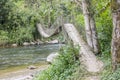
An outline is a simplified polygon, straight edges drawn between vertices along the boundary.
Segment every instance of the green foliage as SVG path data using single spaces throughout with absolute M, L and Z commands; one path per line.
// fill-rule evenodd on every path
M 110 9 L 108 8 L 107 10 L 98 17 L 96 19 L 97 31 L 98 29 L 98 35 L 101 47 L 101 52 L 104 53 L 110 53 L 110 47 L 112 36 L 112 19 Z
M 80 65 L 80 64 L 77 57 L 78 57 L 78 49 L 68 46 L 66 46 L 60 50 L 60 56 L 56 58 L 54 62 L 53 61 L 52 65 L 50 65 L 48 69 L 40 73 L 34 80 L 71 80 L 72 78 L 76 78 L 72 76 L 76 71 L 76 70 Z
M 33 37 L 34 36 L 29 34 L 33 34 L 32 33 L 34 29 L 33 29 L 30 27 L 25 28 L 23 27 L 19 27 L 15 30 L 17 31 L 14 31 L 10 32 L 10 37 L 9 35 L 10 41 L 8 42 L 15 42 L 20 44 L 24 42 L 28 42 L 34 40 Z
M 110 47 L 112 36 L 112 25 L 113 27 L 112 22 L 112 17 L 110 7 L 110 5 L 105 5 L 107 4 L 111 1 L 109 0 L 92 0 L 92 2 L 95 14 L 96 25 L 98 33 L 98 35 L 101 47 L 101 51 L 103 54 L 110 53 Z
M 3 6 L 2 10 L 3 8 L 0 18 L 1 18 L 0 21 L 0 29 L 6 32 L 6 33 L 10 33 L 7 35 L 1 34 L 1 36 L 6 36 L 10 44 L 11 43 L 19 43 L 19 44 L 25 41 L 29 41 L 34 40 L 33 34 L 36 30 L 35 31 L 35 26 L 36 22 L 39 17 L 39 16 L 36 15 L 37 13 L 31 9 L 27 7 L 25 7 L 25 5 L 24 0 L 16 1 L 12 0 L 8 0 L 10 1 L 0 2 L 1 4 L 5 4 L 0 6 Z M 0 37 L 0 39 L 4 39 L 4 37 Z
M 6 32 L 2 30 L 0 30 L 0 44 L 8 42 L 8 32 Z
M 109 72 L 109 71 L 105 74 L 104 75 L 102 78 L 102 80 L 120 80 L 120 68 L 119 68 L 113 73 Z

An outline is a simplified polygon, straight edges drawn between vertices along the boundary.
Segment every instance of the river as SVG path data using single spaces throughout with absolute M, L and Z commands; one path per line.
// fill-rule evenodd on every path
M 4 78 L 5 76 L 3 74 L 11 73 L 12 72 L 16 72 L 24 69 L 28 69 L 26 68 L 31 65 L 38 66 L 39 66 L 39 67 L 47 64 L 46 61 L 47 56 L 51 53 L 53 52 L 57 52 L 61 46 L 61 44 L 55 44 L 53 45 L 46 45 L 32 46 L 28 46 L 13 48 L 0 48 L 0 76 L 1 74 L 0 79 L 1 80 L 6 80 L 8 79 L 6 77 L 5 79 Z M 13 74 L 12 76 L 14 76 Z M 7 80 L 9 80 L 10 78 L 9 79 Z

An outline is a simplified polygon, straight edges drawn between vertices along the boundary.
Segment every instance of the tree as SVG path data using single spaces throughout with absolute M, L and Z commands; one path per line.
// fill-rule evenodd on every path
M 111 49 L 112 55 L 112 64 L 113 70 L 116 70 L 117 68 L 118 63 L 120 63 L 120 1 L 118 0 L 112 0 L 111 5 L 112 14 L 113 22 L 113 28 L 112 41 Z
M 94 18 L 94 11 L 92 10 L 91 1 L 89 0 L 82 0 L 83 13 L 84 15 L 85 24 L 86 36 L 88 45 L 93 49 L 96 54 L 100 53 L 100 48 L 99 44 L 98 39 L 96 28 L 96 26 Z
M 0 3 L 0 27 L 1 25 L 0 29 L 5 29 L 7 27 L 1 27 L 4 26 L 6 23 L 7 25 L 8 19 L 8 15 L 10 11 L 9 5 L 7 4 L 8 2 L 8 0 L 1 0 Z
M 69 24 L 64 24 L 64 28 L 67 33 L 69 37 L 73 42 L 74 45 L 79 45 L 80 47 L 80 52 L 79 53 L 81 57 L 80 58 L 80 59 L 86 67 L 86 69 L 90 72 L 97 72 L 101 71 L 103 67 L 103 63 L 99 60 L 97 59 L 95 55 L 94 55 L 92 50 L 90 49 L 90 45 L 89 47 L 87 43 L 86 45 L 86 43 L 82 38 L 81 34 L 79 34 L 79 33 L 76 28 L 75 28 L 73 24 L 71 24 L 67 23 Z

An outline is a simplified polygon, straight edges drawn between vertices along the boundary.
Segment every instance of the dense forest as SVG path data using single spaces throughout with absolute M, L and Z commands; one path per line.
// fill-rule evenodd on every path
M 0 46 L 7 45 L 15 43 L 19 45 L 22 45 L 22 43 L 27 42 L 34 42 L 38 40 L 38 39 L 41 41 L 45 41 L 53 39 L 57 39 L 61 42 L 65 42 L 67 46 L 60 49 L 59 53 L 61 54 L 53 63 L 49 68 L 38 75 L 33 79 L 37 80 L 119 80 L 120 78 L 119 76 L 120 72 L 119 64 L 120 60 L 120 10 L 120 1 L 118 0 L 1 0 L 0 3 Z M 81 47 L 85 48 L 86 47 L 81 44 L 80 43 L 78 47 L 72 45 L 75 43 L 73 39 L 73 43 L 70 38 L 66 38 L 71 35 L 65 35 L 65 29 L 67 33 L 68 27 L 68 25 L 63 25 L 67 23 L 69 23 L 73 24 L 76 29 L 79 33 L 85 44 L 90 47 L 90 52 L 98 59 L 103 62 L 104 66 L 102 70 L 100 72 L 96 73 L 92 73 L 88 71 L 85 70 L 84 67 L 79 60 L 79 50 L 86 53 Z M 62 32 L 60 32 L 60 34 L 47 37 L 47 39 L 44 35 L 40 35 L 40 32 L 37 27 L 38 24 L 41 24 L 43 28 L 49 28 L 47 29 L 56 28 L 62 26 L 67 26 L 67 28 L 62 28 Z M 73 31 L 74 35 L 73 34 L 72 38 L 75 38 L 74 36 L 79 35 Z M 90 78 L 86 79 L 86 77 L 92 76 L 91 75 L 95 77 L 92 79 Z M 54 31 L 49 31 L 49 35 L 50 34 Z M 88 53 L 89 55 L 89 50 Z

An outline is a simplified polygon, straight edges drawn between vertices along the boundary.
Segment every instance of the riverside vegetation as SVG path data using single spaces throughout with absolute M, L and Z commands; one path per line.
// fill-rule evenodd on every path
M 85 72 L 84 69 L 81 64 L 80 63 L 78 57 L 79 53 L 78 55 L 79 52 L 78 51 L 79 48 L 75 48 L 71 46 L 66 46 L 62 48 L 61 48 L 59 52 L 60 55 L 56 58 L 52 64 L 52 65 L 49 66 L 48 69 L 47 69 L 36 76 L 34 80 L 77 80 L 75 79 L 81 80 L 84 76 Z M 81 65 L 81 67 L 79 67 L 80 65 Z

